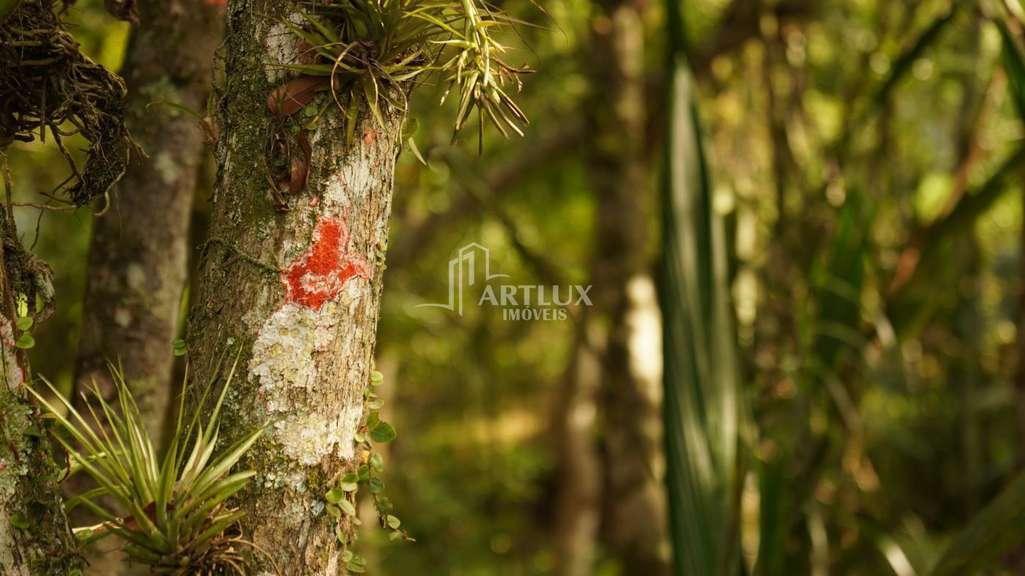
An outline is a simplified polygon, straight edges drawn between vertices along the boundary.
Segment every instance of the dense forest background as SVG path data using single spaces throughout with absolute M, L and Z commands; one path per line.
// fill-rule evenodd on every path
M 399 433 L 385 452 L 387 492 L 414 543 L 396 543 L 369 527 L 359 545 L 372 573 L 477 575 L 568 574 L 668 574 L 671 550 L 691 558 L 735 545 L 744 574 L 928 574 L 952 541 L 1015 477 L 1025 461 L 1025 145 L 1025 74 L 1020 3 L 935 0 L 686 0 L 677 14 L 653 0 L 507 0 L 501 9 L 522 22 L 508 38 L 513 60 L 532 67 L 518 102 L 532 121 L 521 139 L 486 130 L 481 153 L 473 129 L 452 143 L 452 103 L 438 107 L 445 85 L 427 80 L 413 99 L 409 134 L 424 161 L 406 147 L 398 166 L 375 365 L 383 375 L 382 409 Z M 33 370 L 71 390 L 82 327 L 93 212 L 20 206 L 15 214 L 23 243 L 54 269 L 55 315 L 34 331 Z M 704 147 L 695 160 L 716 241 L 698 244 L 710 264 L 686 269 L 685 281 L 700 285 L 696 302 L 729 310 L 687 333 L 712 347 L 694 367 L 672 370 L 673 358 L 702 358 L 694 344 L 663 337 L 662 323 L 675 319 L 667 302 L 666 227 L 688 225 L 667 219 L 676 157 L 665 149 L 688 126 Z M 494 267 L 523 284 L 593 285 L 594 307 L 573 310 L 565 321 L 507 321 L 497 309 L 468 306 L 463 316 L 417 305 L 445 300 L 448 260 L 470 241 L 490 247 Z M 113 71 L 121 67 L 132 25 L 112 18 L 99 0 L 79 0 L 64 19 L 85 52 Z M 740 456 L 703 468 L 692 452 L 662 439 L 677 426 L 715 446 L 724 426 L 713 408 L 662 410 L 664 362 L 666 391 L 731 405 Z M 67 165 L 55 146 L 17 143 L 8 152 L 17 203 L 36 203 L 64 179 Z M 191 215 L 190 267 L 203 252 L 216 164 L 210 149 L 200 164 Z M 725 476 L 710 498 L 736 508 L 739 525 L 687 504 L 687 473 L 665 475 L 674 462 L 692 475 Z M 202 120 L 215 112 L 220 77 L 215 70 L 209 108 L 180 109 L 156 97 L 136 122 L 169 114 Z M 1020 573 L 1025 554 L 999 551 L 991 573 Z M 736 398 L 702 392 L 702 379 L 736 390 Z M 102 217 L 117 220 L 121 186 Z M 190 304 L 187 288 L 180 303 L 182 327 Z M 667 61 L 672 53 L 685 58 L 684 71 Z M 681 105 L 681 83 L 694 89 Z

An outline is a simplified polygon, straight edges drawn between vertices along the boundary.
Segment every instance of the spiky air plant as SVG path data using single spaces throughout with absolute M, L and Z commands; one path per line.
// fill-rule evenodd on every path
M 522 135 L 521 127 L 529 120 L 506 90 L 509 84 L 520 87 L 520 76 L 528 70 L 511 66 L 500 58 L 508 50 L 492 36 L 492 30 L 511 23 L 511 19 L 496 12 L 479 0 L 324 0 L 300 3 L 302 22 L 286 21 L 286 25 L 307 47 L 301 61 L 284 67 L 307 76 L 324 78 L 336 101 L 339 93 L 344 91 L 363 101 L 377 122 L 383 124 L 382 108 L 405 109 L 409 84 L 431 71 L 442 74 L 449 85 L 446 97 L 452 91 L 459 93 L 459 105 L 454 126 L 457 134 L 476 111 L 482 129 L 489 121 L 506 137 L 512 132 Z M 274 109 L 274 98 L 290 97 L 293 93 L 286 85 L 271 95 L 270 106 Z
M 73 468 L 79 468 L 96 482 L 98 487 L 70 498 L 68 507 L 84 506 L 103 521 L 93 526 L 75 528 L 75 534 L 86 544 L 111 536 L 122 539 L 130 559 L 150 566 L 154 574 L 181 575 L 245 574 L 246 553 L 255 550 L 240 534 L 237 523 L 244 513 L 230 507 L 226 501 L 243 487 L 256 472 L 231 470 L 262 433 L 262 429 L 254 430 L 228 446 L 217 450 L 220 410 L 236 369 L 233 365 L 206 422 L 199 422 L 200 408 L 186 425 L 183 421 L 183 403 L 179 408 L 173 438 L 165 456 L 159 460 L 137 405 L 120 370 L 110 367 L 118 399 L 114 407 L 105 400 L 94 384 L 86 417 L 46 383 L 67 412 L 34 390 L 33 394 L 57 422 L 62 432 L 54 435 L 67 452 Z M 209 389 L 202 395 L 201 406 L 208 402 Z M 127 513 L 121 517 L 109 503 Z

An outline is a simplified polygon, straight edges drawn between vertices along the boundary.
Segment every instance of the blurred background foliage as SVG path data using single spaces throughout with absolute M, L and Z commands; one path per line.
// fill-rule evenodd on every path
M 502 8 L 525 22 L 508 42 L 534 70 L 520 99 L 533 123 L 522 141 L 488 134 L 481 156 L 472 140 L 451 145 L 450 111 L 436 106 L 445 87 L 427 83 L 413 102 L 414 138 L 429 165 L 404 153 L 399 169 L 377 361 L 386 379 L 386 411 L 400 432 L 388 455 L 391 496 L 416 544 L 396 545 L 370 534 L 364 545 L 372 565 L 382 574 L 520 575 L 553 573 L 559 564 L 555 538 L 561 475 L 553 427 L 567 417 L 556 402 L 580 345 L 577 315 L 564 322 L 508 322 L 497 311 L 469 306 L 463 318 L 415 305 L 445 298 L 447 262 L 459 246 L 475 241 L 490 247 L 496 268 L 524 284 L 589 284 L 599 248 L 599 197 L 594 190 L 594 120 L 585 118 L 589 101 L 611 89 L 594 70 L 607 64 L 593 43 L 610 29 L 611 9 L 626 3 L 640 15 L 644 42 L 637 55 L 644 90 L 644 185 L 635 191 L 637 202 L 652 207 L 665 169 L 661 146 L 671 137 L 682 105 L 670 89 L 678 71 L 666 58 L 677 53 L 693 81 L 694 126 L 707 163 L 703 204 L 723 235 L 709 261 L 721 258 L 725 276 L 708 285 L 698 269 L 680 276 L 708 291 L 695 301 L 730 303 L 728 318 L 705 328 L 715 362 L 731 362 L 691 381 L 669 380 L 669 388 L 737 382 L 736 464 L 718 471 L 733 476 L 724 500 L 739 524 L 722 528 L 722 538 L 736 540 L 732 572 L 767 574 L 928 574 L 957 533 L 1005 487 L 1025 460 L 1025 264 L 1022 72 L 1016 76 L 1013 48 L 1022 44 L 1019 1 L 881 0 L 689 0 L 676 11 L 649 0 L 626 2 L 570 0 L 506 0 Z M 62 386 L 70 387 L 86 269 L 90 213 L 19 209 L 23 241 L 54 268 L 58 313 L 37 332 L 33 367 Z M 106 16 L 99 0 L 80 0 L 66 19 L 86 53 L 115 70 L 121 64 L 129 27 Z M 63 180 L 64 163 L 50 145 L 15 145 L 10 154 L 18 200 L 35 200 Z M 640 575 L 598 536 L 591 573 Z M 211 166 L 199 188 L 193 236 L 201 239 L 215 169 Z M 1025 553 L 998 553 L 990 573 L 1020 573 Z M 642 253 L 651 276 L 658 277 L 656 235 L 652 233 Z M 656 232 L 666 216 L 650 208 L 641 226 Z M 593 430 L 597 445 L 607 432 L 600 417 Z M 679 352 L 668 342 L 666 369 Z M 660 455 L 651 465 L 659 476 L 665 465 Z M 674 38 L 668 18 L 683 22 Z M 646 353 L 662 353 L 655 339 Z M 721 350 L 735 339 L 736 354 Z

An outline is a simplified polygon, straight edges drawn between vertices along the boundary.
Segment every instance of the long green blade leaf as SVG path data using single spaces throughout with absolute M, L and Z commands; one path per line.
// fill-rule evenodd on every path
M 740 409 L 739 371 L 728 291 L 724 232 L 720 218 L 714 212 L 689 69 L 685 61 L 677 2 L 668 1 L 674 33 L 671 64 L 670 121 L 662 199 L 663 227 L 660 298 L 663 316 L 664 377 L 664 413 L 672 544 L 677 574 L 710 576 L 734 574 L 739 566 L 738 539 L 738 499 L 740 482 L 738 455 Z

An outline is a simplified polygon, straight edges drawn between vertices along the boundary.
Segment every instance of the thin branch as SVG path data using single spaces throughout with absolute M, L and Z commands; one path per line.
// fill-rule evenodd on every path
M 866 104 L 848 116 L 846 127 L 835 146 L 841 165 L 846 157 L 855 131 L 861 131 L 869 120 L 880 110 L 882 110 L 898 86 L 911 71 L 915 62 L 919 60 L 926 51 L 937 42 L 950 23 L 955 19 L 965 2 L 954 2 L 948 12 L 934 20 L 894 61 L 886 77 L 874 89 Z M 856 96 L 849 100 L 856 101 Z
M 492 204 L 487 206 L 488 213 L 497 220 L 504 229 L 512 246 L 519 256 L 528 266 L 542 283 L 550 285 L 566 285 L 556 266 L 539 252 L 526 244 L 518 226 L 514 220 L 500 207 Z
M 922 264 L 934 258 L 937 251 L 944 241 L 973 223 L 1008 191 L 1007 182 L 1020 168 L 1025 159 L 1025 144 L 1020 144 L 1010 156 L 1006 158 L 991 176 L 974 192 L 963 195 L 950 212 L 928 225 L 912 233 L 911 239 L 899 258 L 898 265 L 888 290 L 889 294 L 888 300 L 892 302 L 909 286 L 917 279 L 919 270 L 923 268 Z

